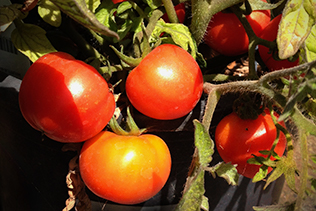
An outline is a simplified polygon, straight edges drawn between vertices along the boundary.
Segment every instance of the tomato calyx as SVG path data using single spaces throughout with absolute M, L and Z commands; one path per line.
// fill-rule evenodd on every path
M 257 93 L 243 93 L 234 101 L 233 106 L 233 111 L 242 119 L 253 119 L 253 120 L 257 119 L 259 115 L 263 113 L 265 108 L 265 102 L 262 95 L 261 95 Z
M 129 136 L 138 136 L 142 134 L 147 130 L 146 128 L 140 129 L 132 117 L 129 107 L 127 107 L 127 114 L 126 121 L 126 125 L 125 129 L 122 128 L 115 117 L 115 116 L 112 117 L 109 123 L 109 125 L 111 129 L 114 133 L 118 135 Z

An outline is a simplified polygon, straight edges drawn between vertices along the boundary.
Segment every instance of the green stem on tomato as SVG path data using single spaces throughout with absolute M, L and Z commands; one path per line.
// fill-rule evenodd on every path
M 169 19 L 170 23 L 179 23 L 179 22 L 172 0 L 162 0 L 162 2 L 163 4 Z

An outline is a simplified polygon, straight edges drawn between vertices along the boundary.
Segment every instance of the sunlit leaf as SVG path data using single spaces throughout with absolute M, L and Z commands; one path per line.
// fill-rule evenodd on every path
M 212 160 L 212 156 L 214 152 L 214 143 L 211 139 L 208 132 L 206 131 L 204 127 L 199 121 L 195 120 L 193 121 L 195 128 L 195 145 L 197 148 L 198 149 L 199 163 L 202 167 L 207 167 L 211 161 Z
M 166 33 L 170 34 L 172 39 L 174 43 L 180 46 L 187 51 L 189 51 L 193 57 L 194 58 L 196 58 L 197 54 L 197 47 L 195 42 L 188 27 L 182 24 L 170 23 L 165 23 L 162 19 L 158 21 L 156 26 L 151 35 L 150 43 L 151 42 L 156 42 L 158 38 L 159 40 L 162 33 Z
M 312 27 L 315 23 L 316 19 L 316 10 L 315 12 L 316 5 L 316 1 L 304 0 L 290 0 L 286 5 L 284 10 L 282 16 L 277 37 L 277 41 L 279 52 L 279 59 L 286 59 L 292 56 L 296 53 L 310 33 Z
M 307 62 L 312 62 L 310 61 L 316 60 L 316 44 L 315 46 L 316 40 L 316 26 L 315 24 L 312 28 L 311 32 L 305 41 L 305 54 Z
M 188 189 L 184 193 L 182 198 L 178 204 L 175 210 L 176 211 L 199 211 L 203 201 L 203 197 L 205 192 L 204 185 L 204 176 L 205 172 L 201 169 L 194 178 L 187 178 L 192 180 Z
M 99 22 L 93 13 L 88 8 L 85 1 L 83 0 L 50 0 L 65 13 L 71 17 L 73 19 L 84 26 L 90 29 L 106 36 L 114 37 L 119 40 L 120 39 L 118 35 L 105 26 Z
M 221 162 L 216 165 L 207 169 L 215 178 L 214 172 L 215 173 L 220 177 L 224 178 L 230 186 L 231 185 L 238 185 L 239 175 L 236 168 L 237 165 L 233 165 L 229 163 L 227 163 Z
M 101 3 L 100 0 L 85 0 L 87 7 L 90 11 L 95 12 L 95 11 Z
M 58 27 L 60 26 L 62 20 L 61 16 L 61 12 L 59 8 L 49 0 L 43 0 L 39 2 L 38 11 L 39 14 L 43 20 L 53 26 Z
M 29 57 L 29 59 L 33 62 L 37 60 L 40 57 L 46 54 L 51 52 L 55 52 L 56 50 L 51 44 L 49 40 L 47 39 L 46 35 L 46 31 L 41 28 L 38 26 L 31 24 L 25 24 L 20 22 L 19 24 L 16 24 L 16 29 L 12 32 L 11 37 L 11 39 L 15 47 L 24 54 Z

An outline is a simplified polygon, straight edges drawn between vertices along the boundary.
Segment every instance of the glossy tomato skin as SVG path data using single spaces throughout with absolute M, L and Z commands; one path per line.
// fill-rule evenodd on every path
M 227 13 L 219 12 L 213 16 L 208 26 L 207 31 L 204 37 L 204 42 L 213 49 L 219 53 L 223 55 L 230 56 L 234 56 L 242 54 L 248 51 L 249 40 L 245 30 L 243 26 L 237 17 L 234 13 Z M 257 10 L 246 16 L 247 19 L 256 35 L 258 36 L 270 21 L 270 10 Z
M 91 66 L 79 60 L 66 53 L 60 52 L 55 52 L 44 55 L 31 65 L 23 79 L 20 89 L 19 98 L 20 109 L 24 117 L 32 127 L 43 132 L 47 136 L 52 139 L 61 142 L 81 142 L 92 137 L 100 132 L 107 124 L 114 113 L 115 105 L 114 96 L 110 91 L 107 83 L 99 73 Z
M 259 45 L 258 47 L 258 51 L 262 60 L 270 71 L 280 70 L 284 68 L 288 68 L 296 66 L 299 64 L 299 59 L 293 62 L 288 61 L 287 59 L 283 60 L 275 60 L 270 52 L 269 48 L 265 47 L 266 46 Z M 277 37 L 278 29 L 280 21 L 281 21 L 282 15 L 279 15 L 273 19 L 265 28 L 260 34 L 259 37 L 266 40 L 270 41 L 274 41 Z
M 113 0 L 111 1 L 115 4 L 120 3 L 128 0 Z
M 185 3 L 182 3 L 178 4 L 174 7 L 179 21 L 179 23 L 184 23 L 185 17 Z M 164 21 L 168 23 L 170 22 L 167 14 L 165 13 L 162 17 Z
M 253 157 L 252 154 L 259 156 L 264 156 L 258 151 L 265 150 L 270 150 L 277 135 L 277 130 L 270 115 L 266 112 L 265 116 L 261 114 L 256 120 L 246 119 L 247 120 L 240 119 L 236 113 L 232 113 L 223 118 L 217 126 L 215 133 L 215 141 L 217 149 L 224 162 L 228 163 L 237 164 L 238 173 L 249 178 L 253 178 L 258 171 L 259 171 L 260 165 L 248 164 L 247 160 Z M 274 151 L 280 156 L 282 156 L 286 147 L 286 140 L 284 134 L 280 133 L 279 141 Z M 269 167 L 269 172 L 273 169 Z
M 108 131 L 104 131 L 91 139 L 85 142 L 80 153 L 79 162 L 80 173 L 83 180 L 86 185 L 94 194 L 111 201 L 122 204 L 135 204 L 143 202 L 151 198 L 159 192 L 165 184 L 169 176 L 171 168 L 171 158 L 169 150 L 164 141 L 157 136 L 148 134 L 137 136 L 120 136 Z
M 149 53 L 140 63 L 136 68 L 134 68 L 128 76 L 126 83 L 126 92 L 129 99 L 133 106 L 139 111 L 149 117 L 162 120 L 175 119 L 182 117 L 189 113 L 195 106 L 201 97 L 203 90 L 203 77 L 199 66 L 191 55 L 183 49 L 175 45 L 169 44 L 164 44 L 159 46 Z

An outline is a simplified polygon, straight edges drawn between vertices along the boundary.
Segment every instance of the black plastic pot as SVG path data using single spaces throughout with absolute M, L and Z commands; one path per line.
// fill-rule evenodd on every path
M 62 152 L 61 149 L 64 144 L 53 141 L 44 136 L 39 132 L 30 127 L 21 115 L 18 104 L 18 94 L 19 80 L 9 77 L 0 83 L 0 205 L 2 211 L 14 211 L 18 210 L 29 211 L 43 210 L 48 211 L 62 210 L 65 206 L 65 201 L 68 197 L 65 179 L 68 172 L 68 163 L 75 154 L 71 152 Z M 87 190 L 88 195 L 92 201 L 93 210 L 128 211 L 140 210 L 145 211 L 173 210 L 181 197 L 194 149 L 194 137 L 193 130 L 186 129 L 179 132 L 152 132 L 165 140 L 170 149 L 173 163 L 171 173 L 167 183 L 161 191 L 151 199 L 141 204 L 126 206 L 109 202 L 96 196 Z M 238 186 L 230 186 L 223 178 L 214 178 L 206 172 L 205 179 L 206 196 L 209 198 L 210 210 L 221 211 L 225 210 L 234 211 L 252 210 L 252 206 L 273 204 L 278 201 L 284 182 L 282 178 L 271 184 L 267 189 L 263 191 L 264 182 L 252 183 L 250 179 L 241 177 Z M 211 132 L 219 121 L 228 111 L 229 103 L 220 103 L 224 107 L 218 107 L 212 123 Z M 192 119 L 200 117 L 200 112 L 194 112 L 186 125 L 192 124 Z M 178 126 L 187 119 L 183 119 L 166 123 Z M 212 163 L 216 165 L 220 160 L 219 155 L 215 152 Z M 190 125 L 182 128 L 192 128 Z

